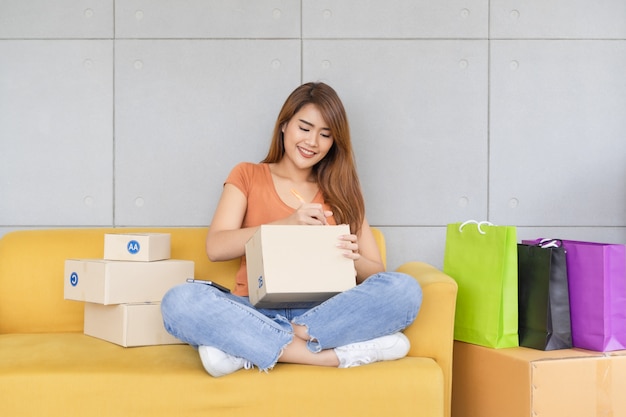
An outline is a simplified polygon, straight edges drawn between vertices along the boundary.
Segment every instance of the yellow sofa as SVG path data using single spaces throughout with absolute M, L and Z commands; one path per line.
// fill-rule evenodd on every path
M 126 348 L 82 334 L 84 303 L 63 300 L 64 260 L 70 258 L 103 258 L 104 233 L 139 232 L 171 232 L 172 258 L 194 260 L 196 278 L 209 278 L 232 288 L 238 261 L 211 263 L 204 253 L 205 228 L 163 228 L 119 229 L 94 228 L 85 229 L 36 230 L 9 232 L 0 239 L 0 416 L 82 416 L 255 416 L 392 416 L 433 417 L 450 416 L 453 326 L 457 287 L 454 281 L 432 266 L 417 262 L 408 263 L 397 269 L 415 277 L 423 287 L 423 305 L 415 323 L 405 331 L 412 343 L 408 358 L 346 369 L 280 364 L 267 374 L 255 370 L 238 372 L 218 379 L 206 375 L 196 351 L 187 344 Z M 374 228 L 379 243 L 384 251 L 384 237 Z

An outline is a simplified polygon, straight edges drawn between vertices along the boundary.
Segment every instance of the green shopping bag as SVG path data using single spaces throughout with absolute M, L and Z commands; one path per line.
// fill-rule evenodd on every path
M 493 348 L 518 347 L 518 288 L 517 243 L 516 228 L 512 226 L 495 226 L 488 222 L 477 222 L 472 220 L 464 223 L 449 224 L 447 228 L 443 270 L 458 283 L 454 336 L 457 340 Z

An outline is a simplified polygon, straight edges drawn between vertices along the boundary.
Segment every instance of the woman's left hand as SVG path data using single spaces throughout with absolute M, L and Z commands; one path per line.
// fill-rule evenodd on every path
M 344 250 L 344 256 L 357 262 L 361 257 L 357 240 L 357 236 L 353 234 L 348 235 L 343 235 L 339 237 L 339 241 L 336 246 Z

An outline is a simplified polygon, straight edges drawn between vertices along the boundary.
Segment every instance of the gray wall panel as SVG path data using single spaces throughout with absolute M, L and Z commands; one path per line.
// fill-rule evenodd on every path
M 218 0 L 187 0 L 183 2 L 167 0 L 127 0 L 116 2 L 116 37 L 121 38 L 298 38 L 300 34 L 300 2 L 285 0 L 262 0 L 248 1 Z
M 482 0 L 469 2 L 465 0 L 454 0 L 443 2 L 424 0 L 402 0 L 390 2 L 371 0 L 334 1 L 330 0 L 303 0 L 303 36 L 309 38 L 482 38 L 487 37 L 488 1 Z
M 591 2 L 586 0 L 491 0 L 491 38 L 547 39 L 624 39 L 626 35 L 626 3 L 622 0 L 599 0 Z
M 544 226 L 551 225 L 626 226 L 626 109 L 626 79 L 623 75 L 626 64 L 626 41 L 493 41 L 491 57 L 491 169 L 490 184 L 491 196 L 490 215 L 495 222 L 523 225 Z
M 113 121 L 112 80 L 112 41 L 0 41 L 0 158 L 0 218 L 3 225 L 102 225 L 112 223 L 112 125 Z
M 335 86 L 344 100 L 349 115 L 357 161 L 369 209 L 369 222 L 385 225 L 421 225 L 444 224 L 452 219 L 483 218 L 487 216 L 487 43 L 483 41 L 305 41 L 304 46 L 304 79 L 325 80 Z
M 39 0 L 1 0 L 0 5 L 0 38 L 19 39 L 37 39 L 48 38 L 52 39 L 65 38 L 112 38 L 114 29 L 113 20 L 113 0 L 57 0 L 53 1 Z
M 388 270 L 394 270 L 406 262 L 416 261 L 425 262 L 441 269 L 443 265 L 443 253 L 445 246 L 446 227 L 405 227 L 380 227 L 385 236 L 387 247 L 387 266 Z
M 246 41 L 242 40 L 220 41 L 205 40 L 173 41 L 118 41 L 116 52 L 116 222 L 122 225 L 181 225 L 208 224 L 222 189 L 222 184 L 231 168 L 239 161 L 260 161 L 268 149 L 275 119 L 286 96 L 299 84 L 300 64 L 299 60 L 300 46 L 298 41 Z

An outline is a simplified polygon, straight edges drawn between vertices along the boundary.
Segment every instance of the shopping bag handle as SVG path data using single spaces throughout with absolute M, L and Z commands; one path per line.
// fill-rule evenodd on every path
M 562 247 L 563 243 L 562 244 L 562 240 L 558 239 L 544 238 L 546 239 L 541 239 L 539 243 L 537 244 L 542 248 L 557 248 Z
M 481 229 L 481 225 L 485 224 L 489 226 L 494 226 L 491 222 L 487 221 L 483 221 L 479 222 L 475 220 L 468 220 L 464 222 L 459 226 L 459 232 L 462 233 L 462 228 L 468 224 L 477 224 L 477 227 L 480 234 L 487 234 Z

